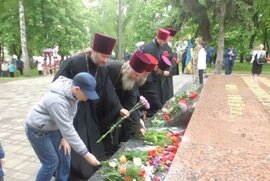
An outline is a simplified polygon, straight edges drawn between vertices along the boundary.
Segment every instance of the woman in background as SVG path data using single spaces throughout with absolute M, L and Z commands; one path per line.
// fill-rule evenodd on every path
M 254 64 L 252 66 L 252 74 L 255 78 L 256 80 L 258 75 L 259 77 L 260 73 L 261 75 L 262 69 L 263 64 L 258 64 L 257 59 L 261 58 L 265 58 L 266 56 L 266 52 L 267 51 L 263 50 L 264 46 L 265 45 L 261 44 L 253 50 L 252 54 L 252 58 L 250 62 L 250 63 Z

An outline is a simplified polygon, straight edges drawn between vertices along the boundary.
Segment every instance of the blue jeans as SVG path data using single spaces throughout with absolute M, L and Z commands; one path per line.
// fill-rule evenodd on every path
M 55 176 L 55 180 L 58 181 L 67 181 L 68 179 L 70 168 L 70 155 L 65 155 L 62 147 L 61 150 L 58 150 L 62 136 L 59 130 L 45 133 L 37 130 L 26 125 L 25 131 L 28 138 L 34 150 L 42 165 L 40 169 L 36 178 L 36 181 L 50 181 L 53 176 Z

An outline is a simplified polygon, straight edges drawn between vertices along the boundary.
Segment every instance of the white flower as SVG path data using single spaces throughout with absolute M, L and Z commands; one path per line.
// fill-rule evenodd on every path
M 142 165 L 142 161 L 141 158 L 133 158 L 133 161 L 134 165 L 138 166 Z
M 113 160 L 109 162 L 109 166 L 113 168 L 115 168 L 117 165 L 117 163 Z
M 183 112 L 186 112 L 188 109 L 187 105 L 185 103 L 181 102 L 178 103 L 178 104 L 180 108 Z
M 166 108 L 162 108 L 161 112 L 162 111 L 164 113 L 169 113 L 169 112 Z
M 151 179 L 153 176 L 154 171 L 154 167 L 149 165 L 145 166 L 143 168 L 145 171 L 145 181 L 150 181 L 153 179 Z

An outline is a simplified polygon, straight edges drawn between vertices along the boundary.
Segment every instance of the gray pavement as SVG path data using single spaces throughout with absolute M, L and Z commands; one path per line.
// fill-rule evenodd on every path
M 32 148 L 25 135 L 24 128 L 25 118 L 27 114 L 31 109 L 40 99 L 47 91 L 49 85 L 53 78 L 52 76 L 45 76 L 45 77 L 26 79 L 22 80 L 10 81 L 0 81 L 0 111 L 1 109 L 0 118 L 0 141 L 6 153 L 4 169 L 5 175 L 5 181 L 35 181 L 35 176 L 40 166 L 40 164 Z M 174 76 L 174 84 L 175 92 L 179 90 L 182 86 L 188 83 L 192 82 L 192 75 L 181 75 L 179 76 Z
M 32 149 L 32 148 L 25 135 L 24 128 L 25 118 L 28 112 L 37 102 L 44 94 L 47 90 L 49 84 L 52 80 L 53 76 L 47 76 L 49 77 L 35 78 L 4 82 L 2 83 L 0 79 L 0 111 L 1 109 L 0 118 L 0 141 L 6 153 L 5 158 L 4 173 L 5 171 L 5 181 L 28 181 L 35 180 L 35 174 L 36 174 L 40 164 Z

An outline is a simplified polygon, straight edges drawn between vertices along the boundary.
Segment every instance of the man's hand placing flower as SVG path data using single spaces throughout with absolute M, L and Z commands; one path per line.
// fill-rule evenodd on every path
M 119 118 L 117 122 L 112 126 L 111 126 L 110 130 L 109 130 L 104 134 L 102 135 L 100 139 L 98 139 L 96 143 L 98 143 L 104 139 L 109 133 L 113 132 L 115 128 L 123 122 L 123 120 L 127 118 L 130 114 L 139 109 L 143 107 L 146 109 L 149 109 L 150 107 L 150 105 L 146 99 L 142 96 L 140 96 L 140 101 L 135 105 L 128 111 L 125 109 L 121 109 L 120 112 L 121 116 L 125 116 L 120 118 Z
M 120 115 L 124 118 L 126 118 L 130 116 L 130 114 L 128 110 L 123 108 L 120 110 Z

